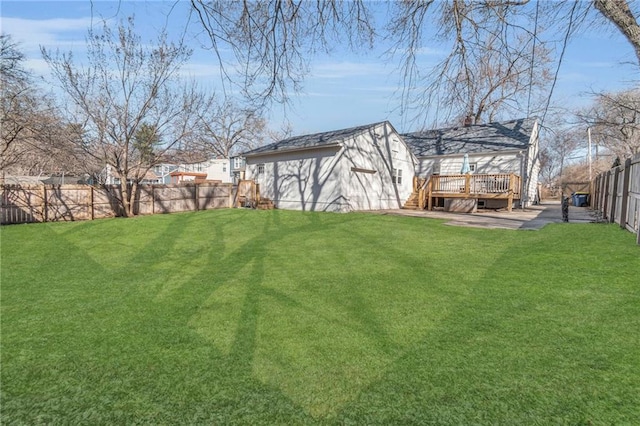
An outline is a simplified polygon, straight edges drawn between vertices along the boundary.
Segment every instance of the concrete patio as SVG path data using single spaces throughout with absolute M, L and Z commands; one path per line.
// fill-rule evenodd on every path
M 514 209 L 510 212 L 499 210 L 480 210 L 476 213 L 457 213 L 438 211 L 400 209 L 376 211 L 380 214 L 396 215 L 442 219 L 447 220 L 446 225 L 488 228 L 534 230 L 540 229 L 549 223 L 562 223 L 562 217 L 561 206 L 559 201 L 550 200 L 524 209 Z M 598 218 L 593 210 L 587 207 L 579 207 L 569 206 L 569 223 L 586 223 L 597 222 Z

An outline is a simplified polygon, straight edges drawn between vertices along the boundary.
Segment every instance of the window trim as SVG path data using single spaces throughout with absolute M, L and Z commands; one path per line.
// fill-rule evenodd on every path
M 393 183 L 398 185 L 402 185 L 402 169 L 398 169 L 394 168 L 392 170 L 392 181 Z

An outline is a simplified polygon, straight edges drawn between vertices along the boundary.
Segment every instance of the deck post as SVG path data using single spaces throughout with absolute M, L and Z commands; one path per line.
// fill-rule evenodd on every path
M 515 176 L 512 172 L 509 176 L 509 180 L 508 199 L 508 207 L 507 205 L 508 212 L 512 212 L 512 209 L 514 194 Z
M 468 172 L 465 176 L 465 194 L 468 195 L 469 195 L 471 191 L 470 184 L 471 180 L 471 176 Z
M 433 185 L 433 177 L 430 177 L 428 182 L 427 185 L 427 209 L 430 211 L 434 210 L 433 209 L 433 201 L 432 197 Z

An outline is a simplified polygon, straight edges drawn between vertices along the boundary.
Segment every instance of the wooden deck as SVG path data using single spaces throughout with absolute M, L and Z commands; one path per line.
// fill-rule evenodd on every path
M 414 178 L 414 192 L 417 196 L 417 209 L 433 210 L 433 203 L 436 198 L 490 199 L 507 199 L 507 207 L 510 212 L 514 200 L 520 199 L 521 177 L 514 174 L 464 174 L 459 175 L 433 175 L 429 178 Z

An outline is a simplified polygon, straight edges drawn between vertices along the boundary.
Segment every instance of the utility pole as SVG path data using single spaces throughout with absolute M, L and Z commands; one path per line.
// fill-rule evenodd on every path
M 590 127 L 587 128 L 588 142 L 588 157 L 589 177 L 589 182 L 593 181 L 592 180 L 592 149 L 591 132 Z

